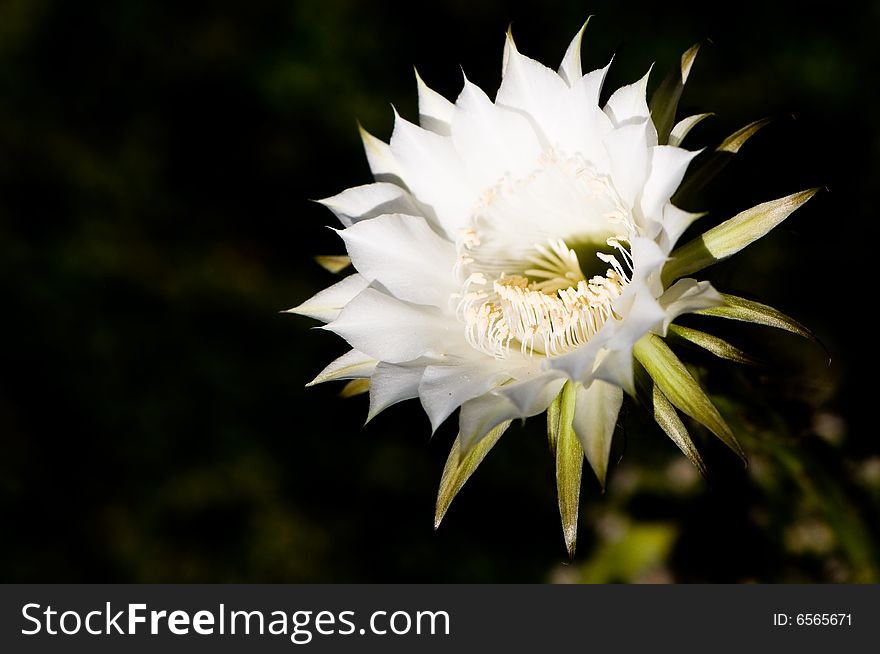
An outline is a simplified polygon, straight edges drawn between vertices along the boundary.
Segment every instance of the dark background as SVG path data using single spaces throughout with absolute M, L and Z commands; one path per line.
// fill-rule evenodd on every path
M 0 0 L 0 348 L 0 581 L 268 582 L 407 581 L 878 581 L 880 450 L 875 418 L 877 186 L 880 143 L 876 109 L 880 4 L 741 3 L 680 9 L 663 2 L 522 3 L 512 2 L 381 3 L 346 0 L 158 3 L 135 1 Z M 655 61 L 652 89 L 687 46 L 703 41 L 679 114 L 715 111 L 688 139 L 689 148 L 712 146 L 750 120 L 774 117 L 700 199 L 710 225 L 759 202 L 815 186 L 828 187 L 769 237 L 710 272 L 718 287 L 771 303 L 810 327 L 828 349 L 771 330 L 706 322 L 768 363 L 746 370 L 683 349 L 751 456 L 749 470 L 695 427 L 712 474 L 705 482 L 639 410 L 627 410 L 617 438 L 609 488 L 603 496 L 592 478 L 583 485 L 580 549 L 571 565 L 566 560 L 556 509 L 553 470 L 540 419 L 510 430 L 458 498 L 437 534 L 432 531 L 433 501 L 455 424 L 445 425 L 434 438 L 416 401 L 396 406 L 363 428 L 367 397 L 338 398 L 339 385 L 303 387 L 345 344 L 304 318 L 277 314 L 335 281 L 310 258 L 342 251 L 330 212 L 309 201 L 370 180 L 354 121 L 386 140 L 393 124 L 390 103 L 411 120 L 417 117 L 413 64 L 429 84 L 452 99 L 461 87 L 460 66 L 492 96 L 498 84 L 504 32 L 511 20 L 520 50 L 555 68 L 571 37 L 590 13 L 596 14 L 585 35 L 584 69 L 601 67 L 616 53 L 605 91 L 636 80 Z

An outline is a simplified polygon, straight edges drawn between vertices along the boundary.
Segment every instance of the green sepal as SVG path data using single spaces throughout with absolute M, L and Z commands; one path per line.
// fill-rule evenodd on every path
M 741 458 L 745 462 L 747 457 L 724 420 L 703 390 L 684 365 L 661 338 L 654 334 L 647 334 L 636 343 L 633 350 L 636 358 L 666 397 L 673 405 L 687 415 L 704 425 Z
M 321 267 L 330 272 L 336 274 L 340 273 L 351 266 L 351 260 L 349 256 L 345 255 L 319 255 L 314 257 L 314 259 Z
M 647 373 L 643 367 L 639 365 L 636 369 L 636 379 L 639 401 L 648 408 L 657 423 L 672 441 L 691 462 L 704 477 L 708 477 L 708 471 L 700 454 L 675 408 Z
M 551 453 L 555 458 L 557 445 L 558 433 L 560 427 L 561 413 L 561 405 L 563 394 L 562 390 L 548 407 L 547 412 L 547 427 L 548 441 Z
M 551 436 L 551 443 L 555 443 L 556 472 L 558 503 L 564 538 L 569 558 L 573 557 L 576 546 L 580 491 L 584 458 L 583 449 L 572 425 L 575 413 L 576 395 L 576 382 L 567 381 L 554 402 L 558 407 L 558 417 L 554 419 L 555 436 Z M 550 417 L 548 413 L 548 433 L 551 427 Z
M 700 47 L 699 42 L 687 50 L 681 57 L 677 65 L 673 67 L 652 95 L 649 105 L 652 120 L 658 133 L 658 141 L 660 145 L 666 144 L 673 125 L 678 104 L 684 87 L 695 59 Z
M 368 377 L 364 379 L 354 379 L 346 383 L 345 385 L 339 393 L 340 397 L 345 398 L 351 397 L 365 393 L 369 391 L 371 381 Z
M 772 307 L 756 302 L 728 294 L 720 294 L 726 304 L 701 310 L 694 312 L 698 314 L 722 318 L 768 326 L 784 330 L 806 338 L 813 341 L 818 342 L 815 336 L 805 327 L 793 319 Z
M 819 189 L 814 188 L 761 204 L 740 213 L 705 232 L 700 236 L 677 248 L 670 255 L 670 259 L 664 267 L 662 275 L 665 287 L 677 279 L 701 270 L 738 252 L 765 235 L 811 198 Z
M 720 358 L 744 364 L 754 365 L 758 363 L 755 359 L 723 339 L 701 331 L 680 325 L 670 325 L 669 332 L 687 341 L 704 349 Z
M 442 473 L 436 504 L 434 526 L 435 530 L 439 527 L 452 501 L 466 482 L 510 425 L 510 421 L 505 421 L 494 428 L 484 437 L 472 447 L 467 455 L 461 457 L 460 442 L 458 437 L 454 442 Z
M 671 200 L 674 205 L 687 209 L 689 204 L 693 202 L 695 197 L 729 162 L 738 152 L 744 143 L 763 127 L 770 122 L 768 118 L 753 122 L 738 130 L 724 140 L 716 149 L 697 158 L 689 168 L 688 173 Z
M 703 113 L 694 115 L 681 119 L 672 129 L 669 135 L 668 141 L 668 145 L 672 146 L 679 147 L 683 140 L 692 129 L 706 118 L 715 115 L 712 113 Z

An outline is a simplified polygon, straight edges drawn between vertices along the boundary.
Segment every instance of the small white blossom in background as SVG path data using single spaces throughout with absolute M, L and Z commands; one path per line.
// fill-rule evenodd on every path
M 556 462 L 560 514 L 568 553 L 574 552 L 582 468 L 585 458 L 604 487 L 612 438 L 625 393 L 641 401 L 673 441 L 703 473 L 705 467 L 678 413 L 701 422 L 740 456 L 745 456 L 720 414 L 664 340 L 671 332 L 724 358 L 747 363 L 746 355 L 713 335 L 673 324 L 680 315 L 693 312 L 773 326 L 808 336 L 806 329 L 770 307 L 717 292 L 709 283 L 689 276 L 736 252 L 768 232 L 813 195 L 813 189 L 759 205 L 737 215 L 676 249 L 676 242 L 699 216 L 677 208 L 670 198 L 701 186 L 763 123 L 754 123 L 734 134 L 707 156 L 704 168 L 688 171 L 697 152 L 681 148 L 682 139 L 707 113 L 674 121 L 677 104 L 698 48 L 691 48 L 648 103 L 646 95 L 648 76 L 613 92 L 604 107 L 598 102 L 608 67 L 582 74 L 580 59 L 582 29 L 569 46 L 558 73 L 519 53 L 509 32 L 503 54 L 502 82 L 494 101 L 468 80 L 454 104 L 429 88 L 418 76 L 419 126 L 397 115 L 389 144 L 362 131 L 367 157 L 376 181 L 321 201 L 337 215 L 347 255 L 323 258 L 328 269 L 354 272 L 291 311 L 318 319 L 353 348 L 325 368 L 312 383 L 350 379 L 346 394 L 370 390 L 370 418 L 399 401 L 418 397 L 435 430 L 458 409 L 459 432 L 442 475 L 435 520 L 438 526 L 455 495 L 514 419 L 547 413 L 549 439 Z

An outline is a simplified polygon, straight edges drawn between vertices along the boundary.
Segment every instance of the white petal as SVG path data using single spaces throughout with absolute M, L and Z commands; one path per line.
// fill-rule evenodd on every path
M 640 201 L 641 208 L 644 216 L 659 219 L 663 208 L 680 184 L 689 164 L 700 151 L 691 152 L 680 148 L 669 146 L 655 146 L 651 151 L 650 172 L 644 186 Z
M 678 208 L 671 204 L 666 204 L 663 209 L 663 232 L 660 243 L 661 249 L 666 252 L 670 252 L 678 240 L 691 224 L 697 219 L 704 215 L 703 213 L 691 213 Z
M 566 144 L 602 170 L 608 170 L 608 156 L 602 144 L 604 137 L 614 129 L 612 121 L 598 106 L 599 95 L 607 72 L 610 66 L 610 62 L 605 68 L 596 70 L 586 74 L 569 89 L 566 103 L 569 109 L 565 132 Z
M 321 291 L 302 304 L 286 311 L 288 313 L 293 313 L 310 317 L 326 322 L 335 320 L 343 308 L 369 285 L 369 281 L 360 274 L 356 273 L 346 277 L 337 283 Z
M 542 64 L 519 53 L 509 32 L 505 48 L 506 61 L 501 85 L 496 96 L 496 103 L 520 110 L 532 118 L 551 146 L 555 140 L 556 129 L 565 125 L 567 103 L 565 102 L 568 89 L 566 82 L 556 73 Z
M 413 360 L 423 355 L 442 356 L 463 340 L 458 322 L 454 317 L 446 316 L 434 307 L 414 305 L 392 297 L 374 288 L 367 288 L 348 304 L 335 321 L 323 327 L 343 337 L 356 349 L 379 360 L 394 363 L 401 363 Z
M 573 427 L 588 461 L 604 488 L 612 440 L 624 394 L 620 388 L 596 379 L 588 387 L 578 386 L 577 391 Z
M 493 428 L 504 421 L 519 417 L 529 417 L 545 411 L 564 385 L 565 379 L 553 370 L 528 380 L 502 387 L 464 403 L 459 416 L 459 438 L 464 454 Z
M 416 76 L 418 89 L 419 117 L 420 126 L 441 135 L 449 136 L 450 126 L 454 109 L 454 104 L 438 93 L 428 87 L 416 70 Z
M 459 416 L 459 433 L 458 437 L 461 447 L 461 455 L 465 457 L 475 445 L 495 427 L 501 423 L 520 416 L 518 410 L 507 398 L 491 394 L 485 394 L 463 404 Z
M 395 184 L 380 182 L 350 188 L 334 196 L 318 201 L 330 209 L 345 226 L 349 227 L 354 223 L 388 213 L 403 213 L 417 216 L 421 213 L 414 200 L 406 190 Z
M 640 122 L 627 124 L 612 131 L 604 138 L 603 143 L 608 154 L 614 184 L 619 195 L 630 207 L 634 206 L 639 192 L 641 191 L 648 176 L 650 163 L 650 144 L 648 139 L 649 119 Z
M 398 402 L 417 397 L 419 382 L 426 369 L 423 365 L 401 366 L 380 361 L 371 377 L 370 388 L 370 406 L 367 420 L 368 422 L 386 408 Z
M 426 368 L 424 376 L 421 381 L 418 391 L 423 406 L 431 421 L 432 429 L 436 430 L 451 413 L 465 402 L 486 393 L 500 382 L 510 377 L 504 372 L 505 362 L 481 356 L 478 360 L 464 361 L 448 365 L 433 365 Z
M 395 125 L 391 140 L 391 150 L 399 163 L 405 184 L 421 202 L 430 206 L 436 214 L 438 222 L 450 237 L 454 237 L 458 229 L 464 226 L 470 216 L 470 209 L 476 197 L 465 176 L 462 163 L 450 139 L 419 127 L 395 114 Z
M 725 304 L 723 298 L 708 281 L 699 281 L 689 278 L 679 280 L 674 284 L 658 299 L 666 314 L 660 335 L 664 336 L 669 326 L 679 315 Z
M 613 59 L 603 68 L 592 71 L 584 75 L 581 79 L 578 84 L 572 85 L 574 91 L 576 88 L 582 96 L 587 100 L 590 105 L 598 108 L 598 104 L 604 82 L 613 60 Z M 603 111 L 603 116 L 608 117 Z
M 610 97 L 604 109 L 616 127 L 649 119 L 650 113 L 646 97 L 646 90 L 649 76 L 651 71 L 649 70 L 644 77 L 632 84 L 617 89 Z M 656 144 L 656 130 L 654 136 L 655 140 L 653 144 Z
M 521 115 L 501 106 L 496 106 L 480 88 L 465 79 L 464 87 L 456 102 L 456 108 L 451 127 L 452 142 L 459 154 L 475 187 L 486 189 L 496 184 L 501 177 L 508 174 L 518 177 L 523 177 L 534 170 L 541 148 L 538 138 L 528 120 Z
M 588 385 L 593 379 L 593 371 L 599 356 L 603 351 L 603 346 L 612 335 L 616 325 L 616 321 L 609 320 L 591 339 L 572 352 L 559 357 L 547 359 L 544 366 L 564 373 L 571 379 Z
M 450 295 L 457 290 L 453 273 L 457 254 L 452 243 L 437 235 L 423 217 L 391 214 L 358 223 L 340 232 L 355 268 L 371 282 L 377 281 L 394 295 L 404 300 L 420 304 L 429 304 L 443 308 L 448 306 Z
M 400 166 L 391 150 L 389 145 L 367 132 L 364 128 L 360 127 L 360 133 L 368 163 L 376 181 L 391 183 L 400 186 L 404 186 L 402 179 Z
M 631 283 L 624 292 L 625 296 L 630 289 L 636 293 L 639 283 L 647 286 L 652 297 L 658 297 L 663 291 L 660 275 L 662 268 L 668 260 L 668 255 L 658 244 L 649 238 L 641 237 L 633 237 L 630 242 L 634 266 Z
M 632 359 L 632 349 L 636 342 L 646 334 L 660 328 L 665 317 L 665 313 L 655 298 L 644 289 L 643 292 L 635 294 L 624 318 L 619 324 L 612 337 L 607 341 L 607 350 L 594 371 L 595 378 L 617 385 L 632 395 L 634 390 Z
M 581 55 L 582 37 L 587 26 L 588 20 L 579 30 L 568 47 L 559 69 L 559 74 L 566 82 L 570 86 L 574 86 L 582 77 Z
M 522 381 L 500 387 L 493 392 L 497 395 L 501 395 L 508 398 L 517 409 L 519 417 L 528 417 L 540 413 L 546 409 L 560 391 L 566 380 L 559 372 L 551 369 Z
M 635 394 L 633 367 L 633 353 L 631 347 L 623 347 L 613 350 L 607 350 L 593 374 L 593 378 L 620 388 L 632 396 Z
M 377 365 L 376 360 L 356 350 L 351 350 L 329 364 L 310 382 L 305 386 L 310 386 L 328 381 L 346 379 L 361 379 L 370 377 Z

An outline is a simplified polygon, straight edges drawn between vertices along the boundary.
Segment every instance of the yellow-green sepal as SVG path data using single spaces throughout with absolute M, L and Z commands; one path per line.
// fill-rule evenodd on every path
M 713 150 L 698 157 L 689 168 L 687 175 L 672 198 L 673 205 L 687 209 L 696 196 L 729 162 L 739 151 L 742 146 L 763 127 L 769 123 L 769 119 L 762 119 L 753 122 L 738 130 L 725 139 L 722 143 Z
M 744 211 L 708 230 L 700 236 L 674 250 L 670 255 L 670 259 L 664 267 L 662 275 L 665 287 L 677 279 L 701 270 L 736 253 L 765 235 L 811 198 L 819 190 L 814 188 L 761 204 Z
M 563 387 L 553 404 L 557 406 L 551 430 L 556 432 L 550 437 L 551 443 L 555 445 L 556 471 L 558 503 L 566 548 L 570 559 L 574 555 L 577 537 L 577 525 L 579 510 L 579 499 L 584 459 L 584 452 L 573 426 L 577 392 L 576 382 L 568 381 Z M 548 432 L 551 431 L 550 415 L 548 412 Z
M 658 134 L 658 141 L 660 145 L 666 144 L 674 123 L 676 110 L 684 87 L 700 47 L 699 42 L 687 50 L 681 57 L 679 62 L 670 71 L 653 94 L 649 104 L 652 119 Z
M 345 398 L 351 397 L 365 393 L 369 391 L 371 381 L 368 377 L 363 379 L 353 379 L 345 384 L 345 385 L 339 393 L 340 397 Z
M 351 266 L 351 260 L 349 256 L 345 255 L 319 255 L 314 257 L 314 259 L 321 267 L 330 272 L 336 274 L 340 273 Z
M 462 457 L 460 439 L 456 438 L 446 462 L 441 478 L 436 504 L 434 526 L 435 530 L 439 527 L 452 501 L 492 448 L 510 425 L 510 421 L 505 421 L 494 428 L 484 437 L 471 447 L 468 453 Z
M 729 294 L 720 294 L 726 304 L 719 306 L 700 310 L 694 313 L 710 316 L 773 327 L 793 333 L 818 343 L 814 335 L 805 327 L 795 320 L 770 306 Z
M 741 458 L 745 462 L 745 454 L 732 432 L 716 408 L 700 386 L 680 360 L 660 337 L 654 334 L 647 334 L 636 343 L 633 350 L 636 358 L 665 396 L 676 408 L 705 426 Z
M 675 408 L 642 366 L 638 365 L 636 369 L 636 382 L 639 401 L 651 412 L 654 419 L 671 440 L 685 455 L 705 478 L 708 474 L 705 464 L 695 444 Z
M 715 115 L 712 113 L 703 113 L 686 117 L 677 122 L 670 132 L 668 140 L 668 145 L 678 147 L 680 146 L 683 140 L 692 129 L 706 118 Z
M 687 341 L 704 349 L 720 358 L 740 363 L 752 365 L 758 364 L 756 360 L 735 346 L 720 338 L 702 331 L 679 325 L 670 325 L 669 332 Z
M 547 427 L 548 441 L 551 453 L 555 458 L 562 411 L 561 406 L 563 394 L 561 390 L 552 403 L 548 406 L 547 413 Z

